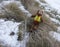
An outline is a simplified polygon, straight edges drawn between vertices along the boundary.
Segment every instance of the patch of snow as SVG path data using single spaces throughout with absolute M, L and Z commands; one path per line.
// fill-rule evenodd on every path
M 53 36 L 51 37 L 58 41 L 60 42 L 60 33 L 54 32 L 55 31 L 50 31 L 49 34 L 51 36 Z
M 17 23 L 12 21 L 5 21 L 2 19 L 0 19 L 0 41 L 1 41 L 5 42 L 3 43 L 9 45 L 12 47 L 18 47 L 16 46 L 20 45 L 17 40 L 17 34 L 16 34 L 18 32 L 18 25 L 21 23 Z M 15 34 L 14 36 L 12 36 L 8 35 L 12 32 L 16 33 Z
M 59 12 L 60 10 L 60 0 L 45 0 L 51 7 L 57 9 Z
M 57 11 L 58 14 L 60 14 L 60 11 Z
M 28 33 L 25 34 L 23 41 L 19 42 L 20 41 L 17 41 L 18 34 L 17 36 L 18 28 L 19 26 L 18 25 L 22 24 L 20 23 L 19 23 L 11 21 L 5 21 L 4 19 L 0 19 L 0 44 L 1 42 L 3 46 L 4 45 L 5 45 L 13 47 L 25 47 L 26 43 L 26 42 L 28 39 L 27 40 L 28 36 Z M 10 34 L 11 32 L 14 32 L 15 34 L 16 35 L 10 36 Z M 2 42 L 3 42 L 4 43 L 2 43 Z
M 60 32 L 60 27 L 59 28 L 58 26 L 57 31 Z
M 51 21 L 55 22 L 55 23 L 60 25 L 60 21 L 54 18 L 50 18 L 51 20 Z
M 37 2 L 40 4 L 40 0 L 34 0 Z
M 56 15 L 57 18 L 60 18 L 60 15 Z

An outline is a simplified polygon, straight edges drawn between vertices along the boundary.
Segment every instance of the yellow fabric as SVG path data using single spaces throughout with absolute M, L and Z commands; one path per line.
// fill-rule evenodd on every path
M 34 19 L 36 21 L 41 22 L 41 17 L 37 15 L 36 15 Z

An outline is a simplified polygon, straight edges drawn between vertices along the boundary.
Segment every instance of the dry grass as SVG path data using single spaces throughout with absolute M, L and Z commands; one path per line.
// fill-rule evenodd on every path
M 49 17 L 47 17 L 44 13 L 43 18 L 43 22 L 49 26 L 55 31 L 57 31 L 57 26 L 51 21 Z
M 35 2 L 34 6 L 39 7 L 40 4 L 37 2 Z
M 13 2 L 14 3 L 11 3 L 5 6 L 6 9 L 7 7 L 8 11 L 11 11 L 11 17 L 13 17 L 14 20 L 14 17 L 16 21 L 20 21 L 25 20 L 26 15 L 24 14 L 26 13 L 21 12 L 23 11 L 19 9 L 17 4 Z M 13 14 L 14 15 L 12 15 L 12 14 Z
M 35 33 L 31 33 L 30 36 L 29 42 L 27 43 L 27 47 L 52 47 L 52 45 L 50 41 L 52 41 L 42 37 L 45 35 L 41 35 L 41 32 L 37 32 Z

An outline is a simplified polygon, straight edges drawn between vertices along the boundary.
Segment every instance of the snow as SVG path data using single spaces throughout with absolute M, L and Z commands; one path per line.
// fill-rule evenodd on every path
M 45 0 L 51 7 L 58 10 L 59 12 L 60 10 L 60 0 Z
M 5 21 L 6 20 L 0 19 L 0 41 L 2 41 L 2 42 L 0 42 L 0 43 L 2 43 L 2 46 L 4 44 L 4 45 L 11 46 L 11 47 L 25 47 L 26 44 L 26 42 L 28 38 L 28 34 L 26 33 L 26 35 L 24 37 L 23 41 L 19 42 L 17 41 L 17 37 L 19 37 L 17 36 L 17 32 L 18 32 L 18 25 L 22 23 L 13 22 L 13 21 Z M 14 36 L 10 36 L 9 34 L 13 31 L 15 34 Z M 2 42 L 3 42 L 3 43 Z
M 40 0 L 34 0 L 40 4 L 41 3 Z
M 18 40 L 17 42 L 17 37 L 18 37 L 17 33 L 19 29 L 18 28 L 19 26 L 18 25 L 22 24 L 20 23 L 19 23 L 11 21 L 5 21 L 4 19 L 0 19 L 0 43 L 5 46 L 6 46 L 10 47 L 8 46 L 13 47 L 25 47 L 26 43 L 28 40 L 28 35 L 30 34 L 26 33 L 25 34 L 23 41 L 19 42 Z M 10 36 L 10 34 L 12 31 L 16 34 L 12 36 Z M 3 43 L 2 44 L 2 42 L 3 42 Z
M 49 19 L 57 24 L 60 24 L 60 21 L 54 18 L 51 18 Z
M 58 19 L 54 18 L 51 18 L 50 16 L 51 21 L 58 25 L 60 25 L 60 21 Z
M 57 33 L 58 31 L 60 34 L 60 25 L 57 29 Z
M 53 36 L 51 37 L 58 41 L 60 42 L 60 33 L 54 32 L 55 31 L 51 31 L 49 32 L 50 36 Z
M 0 41 L 4 41 L 3 42 L 4 44 L 8 46 L 9 45 L 12 47 L 19 47 L 20 45 L 20 44 L 17 40 L 17 38 L 18 26 L 20 23 L 15 22 L 11 21 L 6 21 L 2 19 L 0 19 Z M 12 32 L 12 31 L 16 34 L 13 36 L 8 35 Z M 1 43 L 2 42 L 0 42 L 0 43 Z M 3 44 L 2 43 L 2 45 L 3 45 Z
M 56 17 L 60 19 L 60 15 L 56 15 Z

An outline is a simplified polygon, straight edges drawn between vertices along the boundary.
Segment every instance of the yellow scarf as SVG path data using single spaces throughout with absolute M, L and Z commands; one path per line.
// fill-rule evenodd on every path
M 37 15 L 34 17 L 35 22 L 36 21 L 41 22 L 41 17 Z

